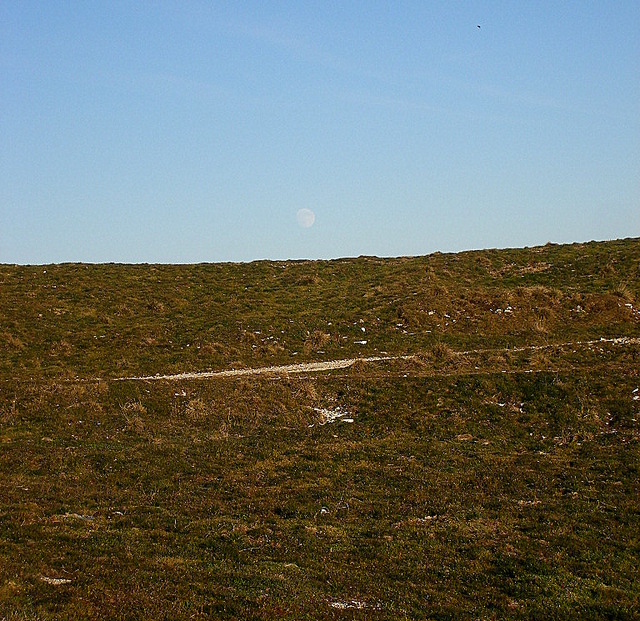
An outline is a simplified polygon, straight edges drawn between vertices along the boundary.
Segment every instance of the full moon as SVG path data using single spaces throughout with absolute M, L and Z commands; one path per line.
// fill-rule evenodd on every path
M 297 211 L 296 218 L 298 225 L 304 228 L 308 228 L 312 226 L 315 221 L 315 216 L 314 212 L 306 208 L 302 208 Z

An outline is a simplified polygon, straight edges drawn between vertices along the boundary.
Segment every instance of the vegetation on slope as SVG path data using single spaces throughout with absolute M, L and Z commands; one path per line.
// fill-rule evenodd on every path
M 0 266 L 0 374 L 12 378 L 36 375 L 83 377 L 163 373 L 368 355 L 383 351 L 398 355 L 419 352 L 439 341 L 464 349 L 640 334 L 639 322 L 640 242 L 635 240 L 533 248 L 392 259 L 365 258 L 307 262 L 257 262 L 249 264 L 157 265 L 100 265 Z
M 632 619 L 640 616 L 640 390 L 639 241 L 627 241 L 386 260 L 365 258 L 338 261 L 184 266 L 0 266 L 0 619 L 574 619 Z M 266 365 L 382 353 L 416 355 L 327 372 L 166 381 L 112 381 L 122 375 Z M 337 413 L 335 422 L 326 423 L 325 412 Z

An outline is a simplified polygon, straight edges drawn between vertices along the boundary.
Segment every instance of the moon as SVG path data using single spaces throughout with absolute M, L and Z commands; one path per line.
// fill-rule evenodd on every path
M 315 219 L 315 215 L 313 211 L 306 208 L 302 208 L 297 211 L 296 219 L 300 227 L 305 228 L 309 228 L 314 225 Z

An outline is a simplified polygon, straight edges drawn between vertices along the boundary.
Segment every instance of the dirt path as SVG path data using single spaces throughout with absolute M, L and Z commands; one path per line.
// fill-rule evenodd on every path
M 416 354 L 410 355 L 360 357 L 318 362 L 314 362 L 285 365 L 226 370 L 220 371 L 190 372 L 164 375 L 136 376 L 113 378 L 113 381 L 138 381 L 179 380 L 219 378 L 271 374 L 291 374 L 342 369 L 350 367 L 356 363 L 367 363 L 398 360 L 409 360 L 415 358 Z M 567 347 L 581 347 L 605 344 L 624 345 L 640 344 L 640 338 L 625 337 L 617 338 L 601 338 L 596 340 L 568 342 L 544 345 L 534 345 L 511 348 L 483 349 L 477 349 L 457 352 L 453 351 L 453 355 L 464 355 L 494 352 L 512 352 L 531 351 Z
M 566 347 L 578 347 L 591 346 L 601 344 L 625 345 L 640 344 L 640 338 L 629 337 L 606 338 L 602 337 L 596 340 L 584 341 L 565 342 L 540 345 L 531 345 L 509 348 L 483 349 L 476 349 L 458 352 L 453 354 L 462 355 L 495 352 L 511 352 L 534 351 Z
M 283 374 L 300 373 L 348 368 L 357 362 L 373 362 L 406 358 L 411 356 L 375 356 L 369 357 L 344 359 L 320 362 L 302 363 L 286 365 L 227 370 L 223 371 L 190 372 L 168 375 L 140 376 L 116 378 L 112 381 L 151 380 L 174 380 L 216 378 L 266 374 Z

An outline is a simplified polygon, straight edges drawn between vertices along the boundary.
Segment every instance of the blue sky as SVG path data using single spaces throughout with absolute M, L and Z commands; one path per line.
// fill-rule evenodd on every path
M 634 1 L 440 2 L 414 1 L 376 2 L 161 2 L 39 2 L 7 0 L 0 4 L 0 263 L 236 261 L 369 255 L 391 256 L 492 247 L 507 247 L 640 236 L 640 2 Z M 300 208 L 315 212 L 315 224 L 304 229 L 295 217 Z

